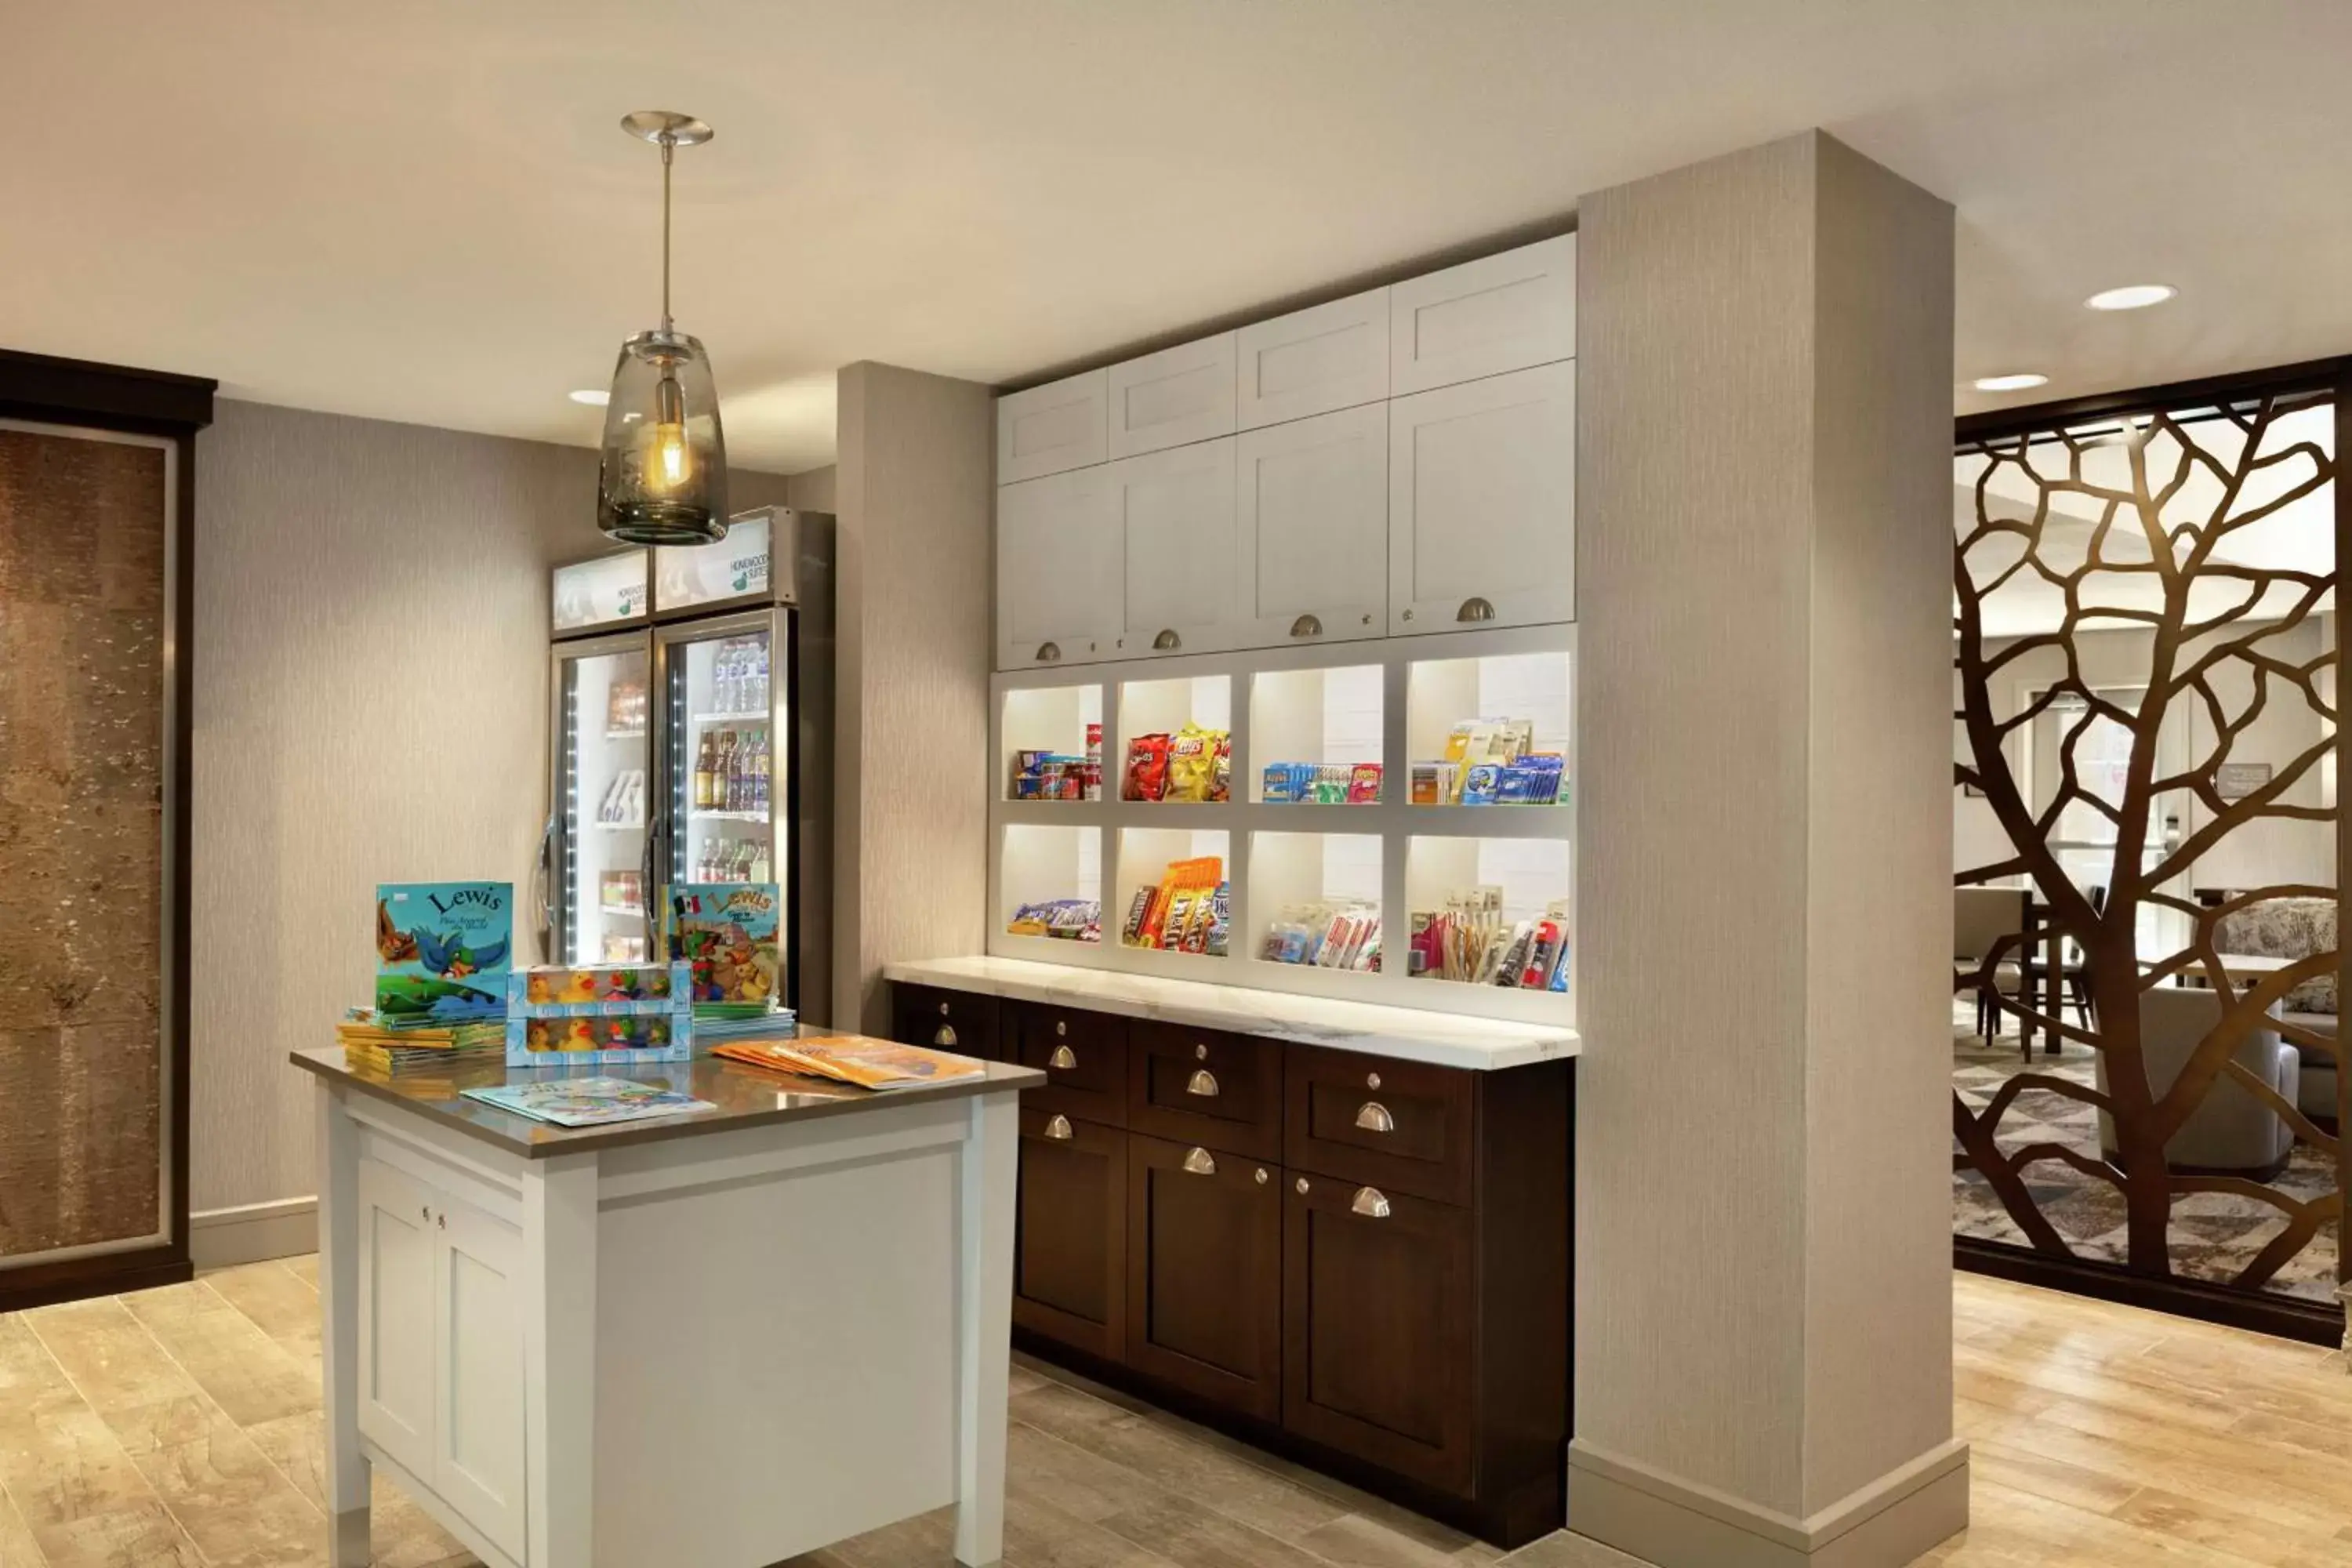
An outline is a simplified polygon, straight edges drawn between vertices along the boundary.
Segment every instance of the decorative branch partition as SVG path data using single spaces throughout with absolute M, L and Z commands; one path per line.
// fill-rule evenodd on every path
M 2340 1220 L 2351 1156 L 2339 1130 L 2352 1123 L 2352 1080 L 2334 1020 L 2312 1011 L 2321 992 L 2333 1014 L 2342 963 L 2329 918 L 2325 946 L 2231 969 L 2223 940 L 2288 900 L 2318 900 L 2341 914 L 2335 801 L 2337 546 L 2347 509 L 2337 491 L 2337 365 L 2302 378 L 2158 391 L 2143 401 L 1964 423 L 1956 462 L 1955 599 L 1956 787 L 1990 813 L 2008 852 L 1957 873 L 1958 885 L 2025 885 L 2037 915 L 2031 931 L 2006 938 L 1961 984 L 2000 985 L 2027 1033 L 2089 1048 L 2093 1080 L 2027 1065 L 1976 1108 L 1954 1089 L 1955 1170 L 1979 1175 L 2035 1255 L 2069 1265 L 2084 1258 L 2036 1193 L 2101 1183 L 2120 1201 L 2125 1246 L 2098 1255 L 2147 1283 L 2175 1281 L 2175 1204 L 2197 1194 L 2221 1194 L 2275 1210 L 2275 1230 L 2220 1285 L 2257 1293 Z M 2186 1169 L 2166 1151 L 2219 1092 L 2253 1095 L 2334 1177 L 2333 1191 L 2296 1196 L 2260 1173 Z M 2218 1022 L 2192 1048 L 2151 1063 L 2142 1032 L 2143 998 L 2154 988 L 2188 984 L 2219 992 Z M 2266 1028 L 2299 1048 L 2315 1085 L 2335 1066 L 2332 1117 L 2247 1068 L 2242 1048 Z M 2099 1115 L 2098 1148 L 2004 1130 L 2032 1090 L 2091 1108 Z M 2253 888 L 2227 885 L 2252 868 L 2273 879 Z

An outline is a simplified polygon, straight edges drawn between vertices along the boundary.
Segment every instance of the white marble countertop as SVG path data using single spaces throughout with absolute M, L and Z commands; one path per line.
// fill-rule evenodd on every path
M 883 973 L 888 980 L 1244 1033 L 1402 1059 L 1481 1070 L 1501 1069 L 1580 1055 L 1580 1037 L 1571 1026 L 1512 1022 L 1221 984 L 1139 975 L 1015 959 L 975 956 L 888 963 Z

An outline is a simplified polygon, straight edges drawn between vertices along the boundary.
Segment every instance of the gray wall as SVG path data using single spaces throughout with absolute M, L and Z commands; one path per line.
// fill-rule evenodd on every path
M 372 886 L 385 881 L 496 877 L 527 886 L 545 814 L 548 567 L 604 547 L 593 527 L 594 451 L 233 402 L 223 402 L 197 447 L 194 720 L 192 1204 L 199 1211 L 308 1196 L 315 1191 L 309 1081 L 285 1064 L 289 1049 L 332 1044 L 333 1021 L 372 992 Z M 745 473 L 733 478 L 732 506 L 782 503 L 785 480 Z

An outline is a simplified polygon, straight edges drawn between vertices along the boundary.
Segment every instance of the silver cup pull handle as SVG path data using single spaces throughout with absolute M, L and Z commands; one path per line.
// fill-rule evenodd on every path
M 1157 635 L 1152 645 L 1154 651 L 1171 651 L 1180 650 L 1181 647 L 1181 637 L 1173 628 L 1163 628 Z
M 1392 1132 L 1395 1125 L 1391 1113 L 1380 1102 L 1367 1100 L 1356 1114 L 1355 1126 L 1360 1129 L 1381 1134 Z
M 1391 1211 L 1389 1200 L 1375 1188 L 1368 1185 L 1358 1189 L 1350 1204 L 1351 1212 L 1359 1215 L 1375 1218 L 1389 1217 Z
M 1077 1061 L 1074 1051 L 1065 1043 L 1055 1047 L 1049 1057 L 1048 1067 L 1055 1070 L 1071 1070 L 1076 1068 Z
M 1203 1148 L 1194 1146 L 1184 1157 L 1181 1167 L 1186 1173 L 1200 1175 L 1214 1175 L 1217 1171 L 1217 1164 L 1213 1155 Z
M 1289 630 L 1289 637 L 1296 638 L 1318 637 L 1322 636 L 1323 628 L 1318 617 L 1311 614 L 1303 614 L 1296 618 Z
M 1214 1098 L 1220 1094 L 1219 1085 L 1213 1074 L 1205 1069 L 1197 1069 L 1192 1074 L 1187 1086 L 1187 1092 L 1192 1095 Z
M 934 1032 L 933 1046 L 952 1048 L 958 1045 L 958 1037 L 955 1030 L 951 1025 L 942 1025 Z
M 1457 609 L 1456 621 L 1463 623 L 1475 623 L 1493 621 L 1497 617 L 1490 600 L 1474 595 L 1465 600 Z
M 1039 645 L 1034 656 L 1035 662 L 1044 663 L 1060 662 L 1062 655 L 1057 643 L 1049 640 Z
M 1066 1115 L 1055 1114 L 1046 1125 L 1045 1135 L 1047 1139 L 1059 1141 L 1068 1141 L 1074 1137 L 1074 1129 Z

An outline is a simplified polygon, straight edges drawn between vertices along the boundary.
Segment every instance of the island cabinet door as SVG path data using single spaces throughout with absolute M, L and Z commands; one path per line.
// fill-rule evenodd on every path
M 1119 1358 L 1126 1278 L 1126 1133 L 1043 1109 L 1024 1108 L 1021 1121 L 1013 1319 L 1023 1329 L 1109 1362 Z
M 525 1554 L 525 1395 L 520 1292 L 520 1232 L 498 1218 L 446 1194 L 435 1194 L 433 1333 L 440 1373 L 436 1381 L 436 1451 L 431 1480 L 436 1490 L 504 1551 L 520 1559 Z
M 1282 1171 L 1276 1164 L 1130 1133 L 1129 1143 L 1129 1238 L 1126 1360 L 1133 1370 L 1242 1414 L 1274 1423 L 1281 1415 L 1281 1289 Z
M 1000 1059 L 997 1040 L 997 1001 L 995 997 L 927 986 L 900 984 L 893 985 L 893 1037 L 902 1043 L 946 1050 L 985 1060 Z
M 1109 1126 L 1127 1126 L 1128 1020 L 1118 1016 L 1032 1003 L 1006 1003 L 1001 1019 L 1009 1060 L 1046 1073 L 1045 1086 L 1023 1091 L 1023 1104 Z
M 1284 1235 L 1283 1426 L 1293 1434 L 1447 1491 L 1467 1496 L 1473 1481 L 1472 1218 L 1466 1210 L 1312 1174 L 1295 1174 L 1286 1191 Z
M 394 1168 L 371 1159 L 359 1164 L 359 1428 L 387 1455 L 428 1484 L 433 1475 L 436 1407 L 434 1197 L 432 1189 Z

